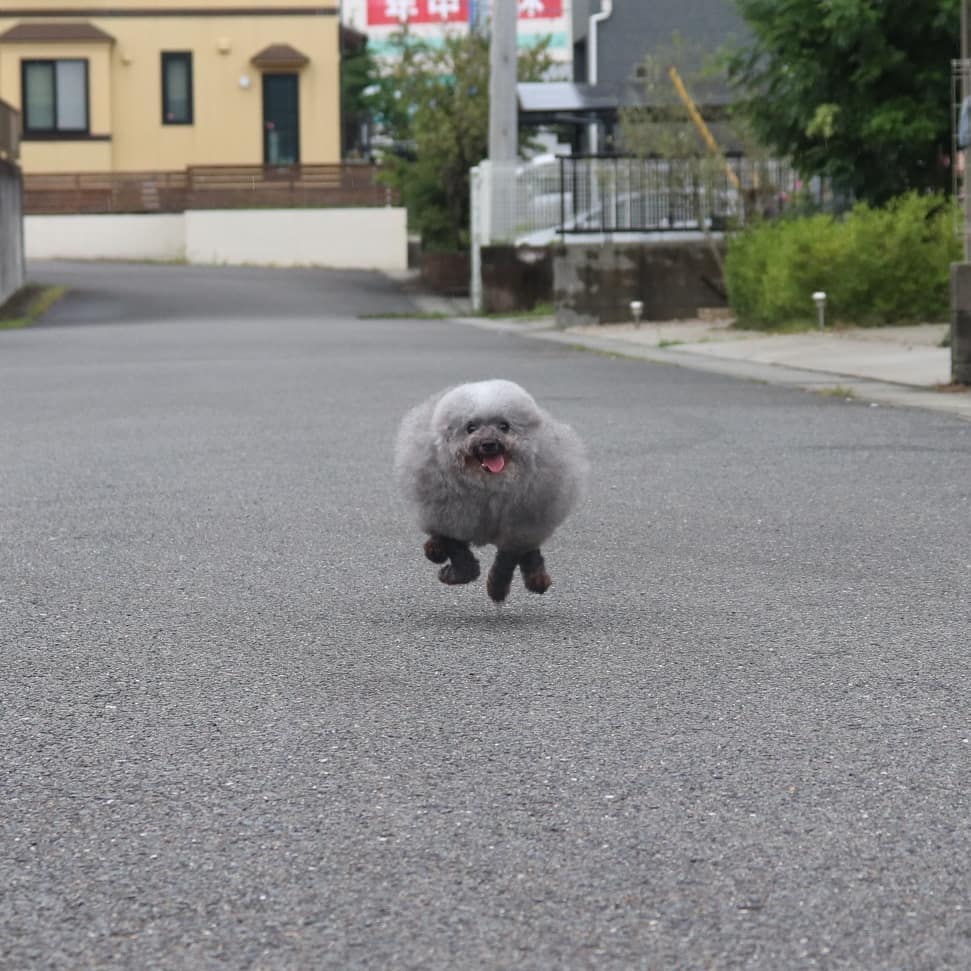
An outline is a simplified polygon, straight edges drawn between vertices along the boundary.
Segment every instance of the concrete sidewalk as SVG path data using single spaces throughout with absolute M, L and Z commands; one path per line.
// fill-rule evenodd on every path
M 730 320 L 685 320 L 660 323 L 597 325 L 558 330 L 551 319 L 535 320 L 502 320 L 462 317 L 460 323 L 512 332 L 596 350 L 832 394 L 840 394 L 881 404 L 916 407 L 951 413 L 971 421 L 971 390 L 950 388 L 950 349 L 940 346 L 948 331 L 947 323 L 774 335 L 734 329 Z

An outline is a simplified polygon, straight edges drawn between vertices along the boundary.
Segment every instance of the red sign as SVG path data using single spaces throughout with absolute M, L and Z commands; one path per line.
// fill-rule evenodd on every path
M 518 0 L 519 19 L 543 19 L 558 18 L 562 16 L 562 0 Z
M 367 16 L 369 25 L 434 24 L 439 23 L 469 23 L 469 0 L 368 0 Z M 517 0 L 520 20 L 552 19 L 561 17 L 563 12 L 563 0 Z
M 368 24 L 376 25 L 454 23 L 469 23 L 469 0 L 368 0 Z

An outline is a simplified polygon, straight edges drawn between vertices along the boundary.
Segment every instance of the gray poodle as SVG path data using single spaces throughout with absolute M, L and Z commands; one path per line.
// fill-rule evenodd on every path
M 498 604 L 507 598 L 516 566 L 520 567 L 527 590 L 543 594 L 552 583 L 539 548 L 565 519 L 579 498 L 588 471 L 583 446 L 573 430 L 548 415 L 521 386 L 504 379 L 465 384 L 439 392 L 406 414 L 399 430 L 395 451 L 395 471 L 400 488 L 417 509 L 420 527 L 430 535 L 423 548 L 427 559 L 443 565 L 438 577 L 446 584 L 466 584 L 478 578 L 481 569 L 469 546 L 495 545 L 498 550 L 487 580 L 488 595 Z

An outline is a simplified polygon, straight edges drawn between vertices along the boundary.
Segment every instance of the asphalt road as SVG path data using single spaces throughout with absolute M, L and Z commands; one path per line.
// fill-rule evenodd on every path
M 428 320 L 357 318 L 410 305 L 383 277 L 361 274 L 65 264 L 33 268 L 33 276 L 76 288 L 38 327 L 0 334 L 0 968 L 377 969 L 968 968 L 971 964 L 971 661 L 971 426 L 955 418 L 828 398 Z M 588 500 L 545 550 L 555 587 L 540 598 L 516 585 L 505 608 L 491 606 L 481 582 L 460 590 L 439 585 L 390 483 L 390 447 L 400 414 L 437 386 L 495 375 L 518 380 L 587 439 L 594 475 Z

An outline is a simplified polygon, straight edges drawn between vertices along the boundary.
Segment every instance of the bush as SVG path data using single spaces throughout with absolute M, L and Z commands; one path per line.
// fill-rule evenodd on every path
M 860 203 L 842 220 L 823 215 L 760 224 L 743 231 L 729 241 L 725 263 L 725 278 L 731 305 L 741 325 L 764 329 L 816 318 L 811 295 L 816 290 L 826 291 L 828 320 L 866 326 L 944 319 L 948 312 L 950 263 L 962 258 L 952 203 L 940 196 L 909 193 L 878 209 Z

